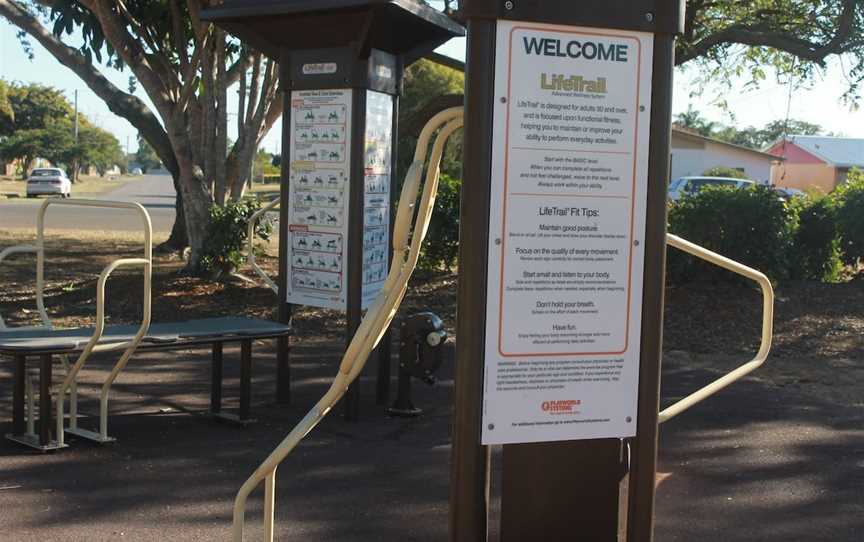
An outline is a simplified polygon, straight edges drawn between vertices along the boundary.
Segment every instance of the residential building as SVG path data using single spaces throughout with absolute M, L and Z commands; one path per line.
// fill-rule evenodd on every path
M 849 171 L 853 168 L 864 168 L 864 139 L 840 138 L 836 137 L 792 135 L 775 143 L 766 152 L 784 159 L 782 164 L 775 168 L 772 178 L 772 183 L 780 187 L 808 190 L 814 188 L 827 193 L 846 181 Z
M 671 161 L 670 166 L 671 180 L 686 176 L 698 176 L 715 167 L 726 167 L 740 171 L 749 179 L 767 185 L 772 177 L 772 167 L 779 157 L 761 151 L 711 138 L 679 127 L 673 127 L 671 139 Z

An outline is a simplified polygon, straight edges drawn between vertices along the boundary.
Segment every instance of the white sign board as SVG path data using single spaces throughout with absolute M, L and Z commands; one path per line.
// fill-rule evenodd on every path
M 482 444 L 499 444 L 635 436 L 637 407 L 652 67 L 653 37 L 646 33 L 501 21 L 497 31 L 495 98 L 483 418 Z
M 315 90 L 311 91 L 295 91 L 291 93 L 290 146 L 290 179 L 288 220 L 289 228 L 289 254 L 287 297 L 289 303 L 325 308 L 345 310 L 347 305 L 346 256 L 347 252 L 350 178 L 350 147 L 352 90 Z
M 391 157 L 392 153 L 393 101 L 392 96 L 379 92 L 367 91 L 366 133 L 365 131 L 364 219 L 362 308 L 365 310 L 382 288 L 387 276 L 389 267 L 390 195 L 392 164 Z

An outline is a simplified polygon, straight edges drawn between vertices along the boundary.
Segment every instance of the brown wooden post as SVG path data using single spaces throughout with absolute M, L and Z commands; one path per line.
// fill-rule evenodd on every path
M 665 250 L 665 196 L 668 168 L 674 36 L 683 25 L 683 2 L 676 0 L 589 0 L 584 2 L 520 0 L 505 2 L 494 0 L 463 0 L 460 13 L 468 25 L 464 178 L 461 211 L 459 296 L 457 331 L 457 368 L 451 480 L 450 541 L 481 542 L 491 530 L 499 530 L 502 542 L 575 540 L 644 542 L 652 540 L 654 481 L 656 451 Z M 575 26 L 594 28 L 653 33 L 652 71 L 647 175 L 646 198 L 634 203 L 644 209 L 647 228 L 634 239 L 645 244 L 639 353 L 638 408 L 635 437 L 505 444 L 503 448 L 501 471 L 501 529 L 487 526 L 490 496 L 490 453 L 482 444 L 487 318 L 499 316 L 486 313 L 489 245 L 496 236 L 489 231 L 491 186 L 501 180 L 493 177 L 494 109 L 507 99 L 495 94 L 497 28 L 501 20 L 558 25 L 557 31 Z M 557 46 L 544 52 L 559 57 L 573 53 Z

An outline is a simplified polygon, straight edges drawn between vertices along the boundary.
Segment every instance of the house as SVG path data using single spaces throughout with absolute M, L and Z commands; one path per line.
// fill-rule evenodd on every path
M 772 177 L 772 183 L 780 187 L 793 188 L 804 190 L 815 188 L 827 193 L 845 182 L 849 171 L 855 167 L 864 169 L 864 139 L 841 138 L 835 137 L 794 135 L 778 141 L 766 151 L 776 156 L 784 158 L 783 163 L 776 168 Z
M 747 178 L 766 185 L 771 181 L 772 166 L 779 160 L 777 156 L 765 152 L 707 137 L 680 127 L 673 127 L 671 138 L 671 155 L 670 162 L 671 180 L 686 176 L 698 176 L 715 167 L 725 167 L 741 171 Z

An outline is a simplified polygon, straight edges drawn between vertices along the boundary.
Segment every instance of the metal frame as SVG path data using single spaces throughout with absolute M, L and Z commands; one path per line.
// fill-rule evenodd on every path
M 45 329 L 53 329 L 44 304 L 45 226 L 45 215 L 49 206 L 55 205 L 134 210 L 140 214 L 144 227 L 144 246 L 142 258 L 119 259 L 112 262 L 101 272 L 97 284 L 96 319 L 94 333 L 83 351 L 72 366 L 65 361 L 66 375 L 57 392 L 56 404 L 56 442 L 46 443 L 42 437 L 38 443 L 33 442 L 32 435 L 9 435 L 10 439 L 44 450 L 65 447 L 64 432 L 103 442 L 114 440 L 107 436 L 107 404 L 110 385 L 129 360 L 149 329 L 151 317 L 152 270 L 152 224 L 148 213 L 142 205 L 134 203 L 76 199 L 46 199 L 37 213 L 37 245 L 23 245 L 9 248 L 0 253 L 0 261 L 8 255 L 16 253 L 35 252 L 37 256 L 36 301 Z M 108 279 L 115 270 L 123 267 L 141 267 L 143 271 L 143 317 L 138 331 L 132 340 L 124 343 L 98 345 L 105 329 L 105 286 Z M 96 433 L 77 428 L 77 394 L 76 377 L 93 352 L 124 350 L 122 355 L 103 385 L 100 397 L 100 432 Z M 64 417 L 65 395 L 68 389 L 70 393 L 70 414 L 69 429 L 65 428 Z M 40 398 L 41 406 L 50 408 L 50 398 Z M 45 393 L 50 382 L 40 382 L 41 394 Z M 28 417 L 33 416 L 33 409 L 28 407 Z M 47 417 L 40 407 L 40 416 Z M 28 405 L 32 403 L 32 397 L 28 397 Z M 32 420 L 28 420 L 28 428 L 32 426 Z M 50 370 L 42 373 L 44 379 Z
M 766 360 L 771 350 L 773 334 L 774 304 L 774 293 L 772 284 L 768 277 L 759 271 L 739 263 L 672 234 L 667 234 L 667 241 L 669 245 L 740 275 L 756 282 L 761 287 L 763 298 L 763 310 L 762 327 L 760 348 L 753 359 L 714 381 L 663 410 L 659 414 L 659 423 L 664 423 L 711 396 L 760 367 Z
M 421 134 L 413 162 L 407 174 L 396 213 L 393 241 L 394 254 L 390 271 L 384 287 L 373 302 L 350 343 L 340 365 L 340 369 L 329 390 L 243 484 L 236 497 L 234 508 L 233 538 L 235 542 L 242 542 L 246 503 L 250 493 L 263 481 L 265 485 L 264 508 L 264 541 L 272 542 L 274 533 L 275 489 L 275 475 L 277 467 L 299 443 L 327 414 L 346 392 L 349 386 L 361 373 L 372 351 L 385 333 L 395 315 L 407 289 L 407 285 L 419 258 L 420 249 L 428 228 L 434 206 L 440 172 L 440 163 L 447 140 L 463 123 L 462 108 L 453 108 L 440 113 L 431 119 Z M 434 144 L 419 206 L 416 203 L 429 144 L 434 132 L 440 129 Z
M 253 214 L 249 219 L 247 234 L 247 262 L 253 270 L 267 285 L 272 291 L 278 295 L 280 289 L 274 280 L 257 264 L 254 248 L 255 235 L 254 234 L 256 226 L 260 218 L 280 205 L 281 197 L 276 197 Z

